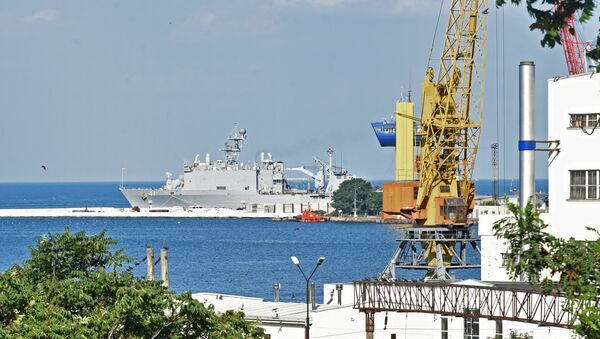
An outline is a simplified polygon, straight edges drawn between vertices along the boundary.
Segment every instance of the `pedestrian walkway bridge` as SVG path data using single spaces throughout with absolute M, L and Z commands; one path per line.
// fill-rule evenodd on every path
M 538 286 L 534 286 L 524 282 L 485 282 L 473 280 L 468 280 L 451 283 L 440 281 L 433 282 L 417 281 L 354 281 L 354 308 L 365 313 L 367 333 L 374 328 L 374 313 L 379 312 L 408 312 L 427 313 L 460 317 L 472 317 L 532 323 L 542 326 L 569 328 L 573 322 L 572 313 L 565 311 L 567 300 L 563 293 L 555 292 L 546 293 Z M 593 306 L 598 306 L 600 301 L 596 299 Z M 576 307 L 582 307 L 585 305 L 572 305 Z

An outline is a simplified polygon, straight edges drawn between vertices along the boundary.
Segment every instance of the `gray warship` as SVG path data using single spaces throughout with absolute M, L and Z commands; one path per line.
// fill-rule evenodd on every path
M 306 209 L 331 211 L 332 195 L 342 182 L 353 177 L 346 169 L 334 166 L 332 162 L 333 150 L 328 148 L 329 162 L 324 161 L 317 157 L 312 157 L 318 167 L 315 172 L 302 166 L 293 168 L 284 168 L 284 162 L 273 160 L 271 153 L 261 152 L 260 162 L 240 162 L 239 158 L 247 136 L 246 130 L 236 125 L 232 134 L 227 138 L 223 148 L 225 159 L 212 162 L 208 153 L 202 162 L 197 154 L 193 162 L 184 162 L 182 175 L 175 179 L 168 171 L 165 185 L 160 188 L 130 188 L 120 187 L 121 191 L 132 207 L 155 209 L 180 207 L 185 209 L 204 208 L 225 208 L 258 212 L 269 212 L 298 213 Z M 285 170 L 303 173 L 306 177 L 300 179 L 308 181 L 308 189 L 293 189 L 291 183 L 299 178 L 285 178 Z

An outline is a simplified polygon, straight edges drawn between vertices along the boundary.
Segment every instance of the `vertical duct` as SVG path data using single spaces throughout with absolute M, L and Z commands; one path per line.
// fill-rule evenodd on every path
M 316 308 L 316 286 L 314 282 L 313 281 L 310 285 L 310 298 L 311 302 L 312 310 L 315 310 Z
M 338 302 L 337 300 L 338 305 L 342 305 L 342 296 L 343 284 L 336 284 L 336 288 L 337 292 Z
M 521 61 L 519 67 L 519 113 L 520 119 L 519 142 L 519 150 L 520 156 L 519 171 L 520 191 L 519 202 L 521 206 L 525 206 L 529 200 L 535 193 L 535 90 L 535 66 L 533 61 Z
M 274 290 L 274 302 L 279 302 L 280 288 L 280 284 L 279 282 L 275 282 L 273 286 Z

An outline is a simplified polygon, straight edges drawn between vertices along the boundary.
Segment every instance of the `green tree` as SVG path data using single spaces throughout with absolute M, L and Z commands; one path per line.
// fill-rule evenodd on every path
M 507 272 L 512 279 L 521 278 L 532 283 L 541 283 L 545 289 L 558 289 L 565 294 L 567 301 L 563 306 L 565 310 L 574 315 L 572 324 L 574 332 L 586 338 L 600 338 L 600 311 L 595 302 L 600 294 L 600 237 L 593 241 L 580 241 L 572 238 L 568 239 L 557 238 L 545 231 L 548 225 L 543 222 L 530 202 L 523 208 L 514 204 L 509 204 L 508 208 L 512 215 L 496 222 L 493 227 L 496 237 L 507 240 L 508 244 L 507 254 L 508 258 Z M 551 276 L 557 276 L 559 281 L 550 281 Z M 596 230 L 587 228 L 599 235 Z
M 530 26 L 530 30 L 539 30 L 543 35 L 541 42 L 541 46 L 553 48 L 557 44 L 562 44 L 559 32 L 565 23 L 565 20 L 574 15 L 580 23 L 585 23 L 591 19 L 596 8 L 596 0 L 526 0 L 526 7 L 530 16 L 534 18 L 534 22 Z M 596 60 L 600 60 L 600 30 L 594 48 L 586 54 Z M 500 7 L 506 4 L 507 0 L 496 0 L 496 5 Z M 517 5 L 521 4 L 522 0 L 508 0 L 513 4 Z M 559 4 L 556 10 L 552 9 L 557 2 Z
M 349 180 L 344 181 L 334 193 L 333 198 L 333 207 L 337 210 L 342 210 L 343 213 L 353 213 L 355 197 L 356 195 L 356 208 L 358 214 L 367 214 L 371 215 L 378 214 L 381 210 L 381 192 L 376 192 L 368 181 L 360 178 L 354 178 Z
M 159 282 L 142 280 L 134 277 L 130 269 L 121 268 L 130 261 L 121 250 L 111 251 L 111 247 L 117 243 L 103 232 L 97 235 L 87 235 L 84 231 L 73 233 L 68 230 L 62 233 L 51 234 L 38 238 L 35 245 L 30 247 L 30 258 L 0 274 L 0 338 L 263 338 L 264 330 L 245 320 L 243 313 L 230 311 L 220 315 L 216 314 L 212 306 L 207 306 L 193 299 L 190 293 L 177 294 L 161 286 Z

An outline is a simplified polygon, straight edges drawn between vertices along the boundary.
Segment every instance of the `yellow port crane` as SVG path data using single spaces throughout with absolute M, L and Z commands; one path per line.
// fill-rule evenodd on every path
M 485 57 L 488 9 L 487 0 L 452 0 L 448 23 L 444 38 L 444 43 L 437 73 L 428 65 L 422 84 L 422 108 L 421 119 L 413 118 L 412 105 L 398 103 L 396 112 L 397 154 L 413 154 L 415 145 L 419 155 L 410 159 L 413 163 L 406 165 L 406 156 L 401 164 L 397 163 L 397 167 L 414 168 L 414 174 L 396 178 L 396 182 L 383 184 L 383 210 L 385 218 L 396 218 L 400 216 L 414 220 L 417 225 L 425 226 L 448 225 L 466 225 L 467 215 L 473 208 L 474 188 L 472 177 L 480 136 L 483 104 Z M 405 122 L 412 119 L 420 122 L 420 143 L 405 142 L 415 140 L 413 124 Z
M 428 65 L 422 84 L 422 109 L 420 118 L 414 118 L 413 103 L 397 102 L 396 107 L 396 182 L 383 184 L 383 213 L 385 218 L 409 220 L 415 227 L 403 228 L 402 237 L 398 248 L 380 277 L 384 279 L 395 278 L 395 267 L 419 269 L 426 269 L 428 277 L 434 279 L 453 279 L 446 269 L 477 267 L 467 261 L 467 245 L 471 245 L 476 252 L 480 253 L 467 218 L 474 205 L 474 188 L 472 177 L 480 136 L 483 104 L 485 57 L 488 10 L 487 0 L 452 0 L 447 28 L 437 73 Z M 414 120 L 420 123 L 414 128 Z

